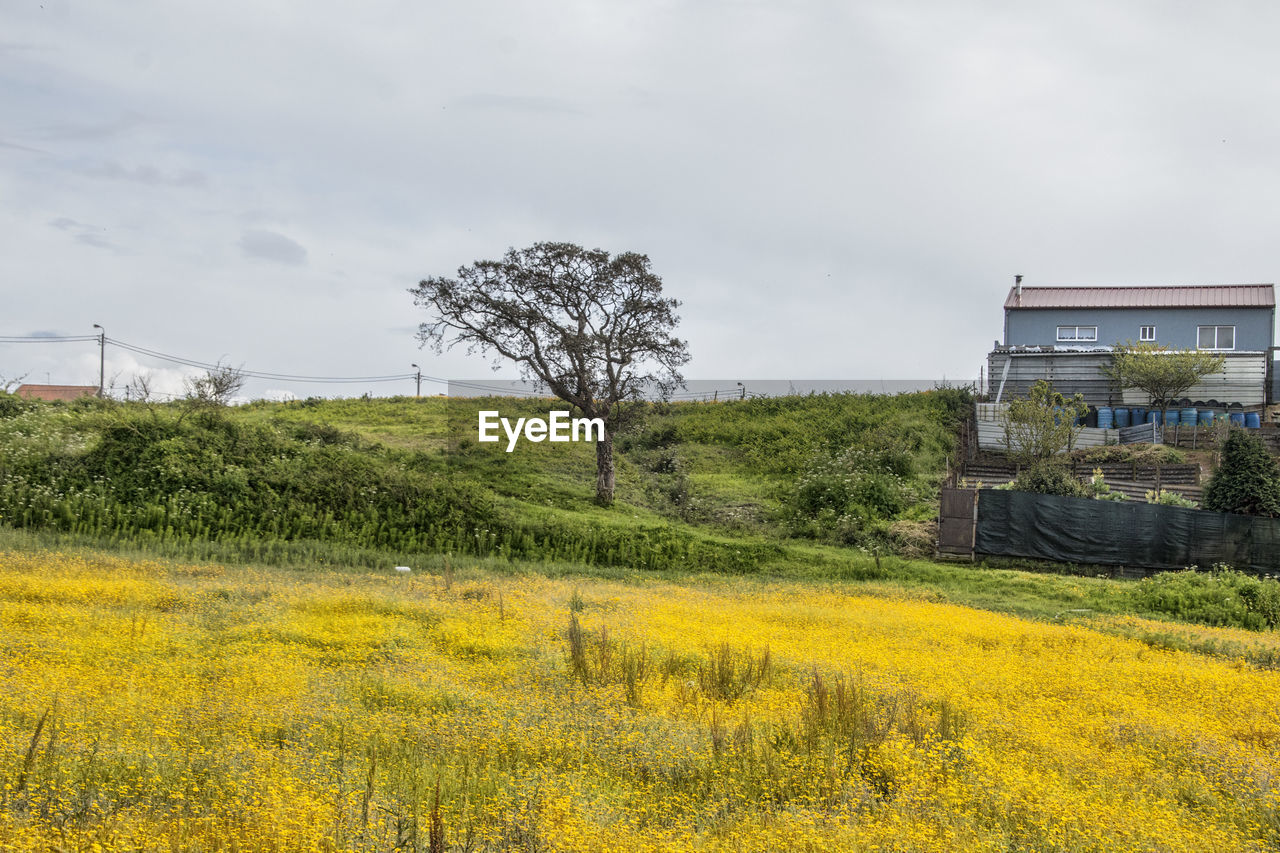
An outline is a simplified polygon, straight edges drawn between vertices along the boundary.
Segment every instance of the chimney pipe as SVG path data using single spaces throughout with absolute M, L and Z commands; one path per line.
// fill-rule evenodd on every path
M 1019 274 L 1015 276 L 1015 304 L 1020 306 L 1021 302 L 1022 288 L 1022 283 L 1023 275 Z

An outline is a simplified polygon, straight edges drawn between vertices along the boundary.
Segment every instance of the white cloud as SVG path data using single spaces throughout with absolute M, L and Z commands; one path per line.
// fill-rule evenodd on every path
M 240 248 L 246 257 L 257 258 L 292 265 L 305 264 L 307 257 L 307 250 L 300 244 L 284 235 L 272 231 L 253 229 L 244 232 L 239 242 Z

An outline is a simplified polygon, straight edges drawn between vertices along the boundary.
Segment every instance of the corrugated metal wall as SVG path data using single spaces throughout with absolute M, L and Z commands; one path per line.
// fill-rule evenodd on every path
M 978 403 L 976 407 L 976 423 L 979 449 L 1003 452 L 1008 450 L 1003 419 L 1007 404 L 988 404 Z M 1072 449 L 1098 447 L 1119 443 L 1120 431 L 1116 429 L 1080 428 Z
M 1080 392 L 1092 406 L 1147 405 L 1146 394 L 1130 390 L 1120 394 L 1102 371 L 1112 358 L 1109 352 L 1069 353 L 1065 352 L 1021 353 L 994 351 L 988 357 L 989 383 L 993 395 L 999 391 L 1007 361 L 1009 368 L 1002 399 L 1025 397 L 1034 383 L 1046 378 L 1056 390 L 1069 396 Z M 1220 405 L 1235 403 L 1248 407 L 1262 406 L 1266 400 L 1267 353 L 1231 353 L 1226 355 L 1223 373 L 1208 377 L 1183 395 L 1195 403 L 1215 401 Z

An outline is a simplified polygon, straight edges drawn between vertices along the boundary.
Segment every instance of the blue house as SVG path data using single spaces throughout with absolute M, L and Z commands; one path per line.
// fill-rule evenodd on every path
M 1207 378 L 1187 392 L 1187 400 L 1212 406 L 1231 405 L 1259 409 L 1271 400 L 1272 354 L 1275 348 L 1275 297 L 1273 284 L 1129 287 L 1024 287 L 1019 276 L 1004 302 L 1004 338 L 987 358 L 993 396 L 1007 398 L 1024 394 L 1036 379 L 1048 379 L 1062 393 L 1083 393 L 1092 406 L 1146 404 L 1136 391 L 1116 389 L 1104 374 L 1113 345 L 1129 342 L 1153 343 L 1175 349 L 1201 349 L 1221 354 L 1226 359 L 1223 372 Z
M 1023 287 L 1020 281 L 1011 288 L 1004 305 L 1004 346 L 1059 346 L 1067 349 L 1094 346 L 1107 346 L 1128 341 L 1155 343 L 1177 349 L 1198 349 L 1225 352 L 1269 352 L 1275 345 L 1275 300 L 1273 284 L 1137 287 Z

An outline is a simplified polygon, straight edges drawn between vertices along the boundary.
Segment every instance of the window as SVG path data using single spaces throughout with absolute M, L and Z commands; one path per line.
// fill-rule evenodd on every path
M 1206 350 L 1233 350 L 1235 346 L 1235 326 L 1199 326 L 1197 344 L 1199 349 Z
M 1080 341 L 1097 342 L 1097 326 L 1057 326 L 1057 340 L 1061 342 L 1064 341 Z
M 1139 338 L 1140 342 L 1154 342 L 1156 339 L 1156 327 L 1153 325 L 1144 325 L 1140 327 Z

